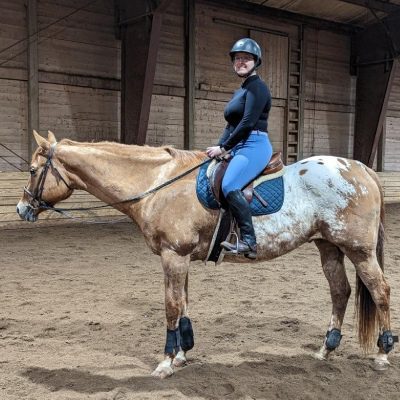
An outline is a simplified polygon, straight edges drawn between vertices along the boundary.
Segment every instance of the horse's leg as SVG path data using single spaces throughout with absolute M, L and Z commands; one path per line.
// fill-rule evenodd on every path
M 344 254 L 338 247 L 325 240 L 317 239 L 315 242 L 320 252 L 321 260 L 324 273 L 329 283 L 332 302 L 332 313 L 326 336 L 323 344 L 319 352 L 315 354 L 316 358 L 326 360 L 330 353 L 339 346 L 341 338 L 341 328 L 351 290 L 346 274 L 344 264 Z
M 346 254 L 355 266 L 357 274 L 358 297 L 357 301 L 358 305 L 359 324 L 359 336 L 360 344 L 366 352 L 376 343 L 376 332 L 378 327 L 379 335 L 378 343 L 379 349 L 375 361 L 377 369 L 385 369 L 390 364 L 388 360 L 388 353 L 393 349 L 394 339 L 390 329 L 390 288 L 384 277 L 383 272 L 374 250 L 369 251 L 365 250 L 346 250 Z
M 193 345 L 193 335 L 190 320 L 187 316 L 187 295 L 188 273 L 190 259 L 190 255 L 184 256 L 180 256 L 172 250 L 167 249 L 162 251 L 161 256 L 164 273 L 165 291 L 165 304 L 167 324 L 167 336 L 165 350 L 165 358 L 157 367 L 151 375 L 163 378 L 173 374 L 173 366 L 185 364 L 186 360 L 185 355 L 185 350 L 189 350 Z M 175 357 L 178 360 L 174 363 Z
M 187 325 L 183 329 L 187 331 L 188 327 L 190 332 L 186 332 L 189 336 L 189 342 L 192 341 L 191 346 L 186 343 L 186 346 L 192 348 L 194 343 L 193 342 L 193 334 L 190 320 L 187 313 L 188 307 L 188 283 L 189 273 L 187 273 L 185 283 L 184 289 L 185 297 L 185 306 L 183 309 L 182 315 L 180 319 L 180 326 L 181 342 L 185 340 L 185 333 L 182 329 L 182 324 Z M 180 367 L 186 364 L 186 351 L 181 348 L 176 355 L 173 360 L 173 365 L 176 367 Z M 185 348 L 185 344 L 181 345 L 181 347 Z M 189 327 L 187 326 L 189 323 Z

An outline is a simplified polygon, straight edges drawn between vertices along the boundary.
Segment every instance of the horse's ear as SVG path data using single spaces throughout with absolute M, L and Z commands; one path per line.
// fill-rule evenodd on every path
M 57 141 L 53 132 L 49 130 L 48 131 L 48 139 L 51 144 L 53 144 L 57 142 Z
M 33 130 L 33 134 L 36 141 L 38 145 L 38 146 L 45 150 L 48 150 L 50 147 L 50 142 L 38 134 L 39 133 L 35 131 L 37 130 Z

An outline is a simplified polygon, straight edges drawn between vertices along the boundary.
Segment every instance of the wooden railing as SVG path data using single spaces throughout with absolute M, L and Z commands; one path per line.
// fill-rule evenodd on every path
M 0 172 L 0 228 L 29 227 L 33 225 L 20 220 L 16 212 L 16 205 L 22 194 L 22 190 L 28 179 L 28 173 L 18 172 Z M 378 174 L 380 178 L 384 189 L 385 203 L 391 203 L 400 202 L 400 172 L 382 172 Z M 95 221 L 122 218 L 123 214 L 112 208 L 101 209 L 81 212 L 73 212 L 74 222 L 78 220 L 85 221 Z M 75 191 L 73 195 L 68 199 L 60 203 L 60 207 L 68 208 L 77 207 L 89 207 L 105 204 L 93 196 L 83 191 Z M 71 222 L 71 220 L 57 213 L 51 212 L 44 212 L 37 223 L 34 224 L 54 225 Z

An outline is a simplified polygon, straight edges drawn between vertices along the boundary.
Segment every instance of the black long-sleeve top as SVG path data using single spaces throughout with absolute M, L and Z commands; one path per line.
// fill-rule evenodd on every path
M 262 81 L 258 75 L 252 75 L 245 80 L 241 86 L 234 94 L 232 98 L 226 106 L 224 112 L 224 117 L 228 123 L 218 143 L 222 147 L 228 151 L 241 141 L 247 139 L 253 129 L 267 132 L 269 111 L 271 107 L 271 94 L 266 84 Z

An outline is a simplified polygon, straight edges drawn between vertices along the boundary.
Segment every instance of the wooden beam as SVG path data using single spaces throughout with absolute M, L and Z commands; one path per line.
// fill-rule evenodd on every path
M 370 167 L 372 167 L 376 154 L 379 142 L 383 134 L 384 122 L 386 118 L 386 114 L 389 98 L 393 84 L 398 63 L 395 59 L 392 64 L 390 71 L 382 104 L 380 111 L 377 125 L 375 133 L 371 151 L 367 165 Z
M 391 3 L 387 1 L 373 0 L 340 0 L 343 2 L 348 3 L 366 8 L 371 9 L 378 11 L 382 11 L 388 14 L 400 11 L 400 6 L 396 4 Z
M 37 8 L 37 0 L 28 0 L 27 7 L 28 39 L 28 49 L 27 53 L 28 63 L 28 139 L 28 160 L 30 160 L 33 152 L 33 146 L 32 133 L 34 129 L 39 131 L 39 81 L 38 76 L 39 72 L 38 59 L 38 39 Z
M 128 144 L 136 144 L 143 145 L 146 141 L 146 135 L 150 110 L 153 85 L 156 67 L 157 57 L 161 33 L 162 17 L 171 0 L 163 0 L 158 2 L 158 7 L 153 10 L 154 1 L 148 0 L 131 1 L 127 0 L 120 0 L 118 4 L 120 17 L 122 21 L 121 26 L 122 48 L 121 59 L 121 141 Z
M 354 144 L 354 150 L 353 157 L 371 167 L 375 159 L 377 148 L 382 132 L 384 119 L 386 115 L 387 106 L 393 80 L 395 69 L 393 61 L 387 70 L 383 65 L 375 64 L 359 68 L 357 81 L 356 106 Z
M 391 61 L 395 58 L 399 56 L 400 50 L 400 31 L 398 27 L 400 23 L 400 13 L 390 16 L 360 32 L 356 33 L 352 38 L 352 69 L 356 71 L 357 67 L 362 66 L 366 66 L 374 64 L 384 64 Z
M 400 44 L 400 34 L 396 28 L 400 22 L 400 15 L 394 15 L 385 19 L 384 23 L 378 23 L 359 33 L 353 38 L 352 59 L 357 61 L 354 65 L 357 76 L 354 145 L 353 157 L 369 166 L 373 165 L 376 155 L 380 139 L 382 135 L 384 122 L 386 115 L 388 101 L 397 64 L 396 57 L 398 57 L 397 50 Z
M 348 33 L 352 33 L 360 30 L 363 28 L 354 24 L 350 24 L 340 23 L 304 15 L 289 11 L 248 2 L 241 0 L 197 0 L 212 4 L 223 9 L 232 10 L 236 10 L 242 12 L 246 12 L 263 17 L 287 21 L 294 23 L 304 24 L 315 28 Z
M 185 3 L 185 86 L 186 90 L 184 116 L 184 149 L 194 149 L 194 108 L 195 86 L 195 0 L 186 0 Z
M 385 161 L 386 141 L 386 117 L 383 121 L 382 128 L 382 132 L 380 136 L 378 147 L 377 156 L 377 171 L 381 172 L 384 171 L 385 167 Z

